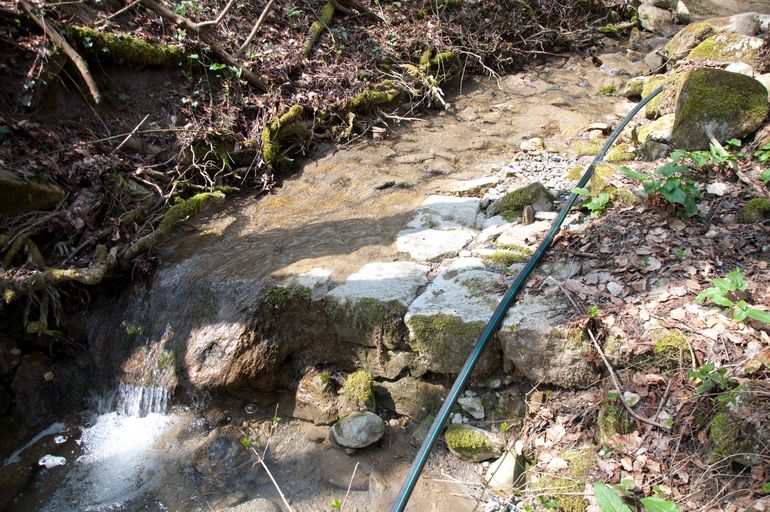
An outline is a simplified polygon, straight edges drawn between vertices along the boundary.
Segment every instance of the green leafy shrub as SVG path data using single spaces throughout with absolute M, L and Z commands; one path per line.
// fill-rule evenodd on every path
M 602 512 L 632 512 L 632 510 L 610 486 L 597 481 L 594 485 L 594 492 L 597 503 Z M 657 496 L 650 496 L 641 499 L 640 501 L 645 511 L 650 512 L 682 512 L 677 504 L 672 501 L 661 498 Z
M 700 293 L 696 298 L 696 302 L 701 302 L 706 299 L 721 307 L 731 309 L 733 313 L 733 318 L 738 322 L 744 321 L 747 317 L 770 325 L 770 312 L 765 311 L 749 307 L 747 302 L 739 298 L 739 293 L 747 291 L 747 283 L 740 269 L 736 268 L 735 270 L 727 274 L 725 278 L 718 278 L 712 279 L 713 286 Z
M 610 199 L 608 192 L 601 192 L 595 197 L 591 197 L 591 191 L 586 188 L 577 187 L 572 189 L 572 192 L 579 196 L 586 196 L 592 198 L 582 204 L 584 207 L 591 211 L 592 215 L 600 215 L 606 207 Z
M 691 177 L 691 170 L 685 165 L 672 161 L 654 170 L 654 175 L 648 175 L 631 169 L 627 167 L 621 167 L 620 171 L 628 177 L 642 182 L 645 192 L 648 196 L 658 195 L 670 203 L 683 206 L 688 216 L 694 216 L 698 211 L 697 204 L 703 197 L 701 190 L 697 187 Z

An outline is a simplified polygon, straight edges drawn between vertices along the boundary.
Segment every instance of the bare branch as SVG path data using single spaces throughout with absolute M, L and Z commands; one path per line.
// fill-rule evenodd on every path
M 240 56 L 244 51 L 251 43 L 255 37 L 259 29 L 263 23 L 265 19 L 271 10 L 276 0 L 269 0 L 247 38 L 240 48 L 237 51 L 235 55 Z

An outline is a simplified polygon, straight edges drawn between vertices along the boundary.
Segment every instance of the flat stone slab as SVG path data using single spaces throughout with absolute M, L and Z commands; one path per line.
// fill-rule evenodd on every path
M 476 232 L 469 229 L 408 229 L 398 233 L 396 237 L 396 246 L 399 251 L 408 253 L 414 259 L 420 261 L 431 261 L 444 257 L 456 255 L 461 250 L 475 237 Z
M 544 235 L 551 225 L 551 222 L 545 221 L 537 221 L 529 225 L 521 224 L 514 225 L 507 229 L 497 238 L 496 243 L 499 246 L 511 245 L 516 246 L 525 247 L 533 249 L 540 243 Z
M 397 301 L 406 306 L 415 298 L 418 289 L 428 283 L 427 275 L 430 270 L 429 266 L 407 261 L 383 262 L 365 264 L 358 272 L 349 276 L 344 284 L 330 291 L 328 295 L 344 301 L 361 299 L 365 298 L 374 299 L 382 302 Z
M 475 228 L 477 216 L 480 210 L 480 200 L 472 197 L 465 197 L 430 195 L 415 212 L 414 218 L 409 223 L 407 227 L 436 229 L 443 228 L 461 228 L 466 227 Z

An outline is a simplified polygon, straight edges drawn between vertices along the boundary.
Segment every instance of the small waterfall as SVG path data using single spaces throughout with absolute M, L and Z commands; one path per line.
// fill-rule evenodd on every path
M 166 413 L 170 396 L 170 391 L 166 387 L 155 385 L 143 386 L 127 384 L 120 384 L 118 389 L 117 406 L 117 411 L 120 415 L 132 417 L 144 417 L 151 413 L 157 413 L 162 414 Z

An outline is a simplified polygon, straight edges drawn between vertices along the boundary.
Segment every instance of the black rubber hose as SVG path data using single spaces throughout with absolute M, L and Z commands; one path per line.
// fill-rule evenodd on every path
M 484 329 L 461 370 L 435 418 L 415 458 L 408 474 L 391 508 L 391 512 L 403 512 L 430 453 L 458 397 L 463 390 L 472 371 L 488 343 L 500 326 L 506 313 L 517 297 L 529 276 L 549 247 L 577 198 L 576 194 L 572 192 L 545 237 L 506 293 Z M 633 108 L 612 133 L 583 175 L 576 187 L 584 188 L 592 176 L 595 166 L 602 161 L 606 154 L 621 132 L 635 115 L 650 101 L 662 91 L 663 87 L 658 87 Z

